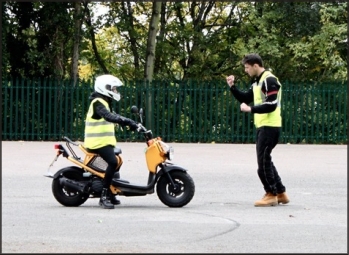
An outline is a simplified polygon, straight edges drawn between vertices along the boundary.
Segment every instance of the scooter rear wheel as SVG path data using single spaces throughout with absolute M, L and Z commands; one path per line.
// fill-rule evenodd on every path
M 55 198 L 59 203 L 65 206 L 70 207 L 75 207 L 79 206 L 85 202 L 89 197 L 89 195 L 87 194 L 82 193 L 76 190 L 60 184 L 60 177 L 57 178 L 52 181 L 52 191 Z M 71 169 L 66 170 L 60 174 L 66 178 L 76 181 L 82 181 L 83 179 L 82 173 L 73 168 Z
M 172 171 L 169 173 L 175 184 L 174 187 L 171 182 L 166 175 L 162 175 L 158 181 L 156 189 L 157 190 L 157 194 L 162 203 L 170 207 L 182 207 L 188 204 L 192 199 L 194 195 L 195 191 L 195 185 L 193 180 L 190 175 L 186 172 L 182 171 Z

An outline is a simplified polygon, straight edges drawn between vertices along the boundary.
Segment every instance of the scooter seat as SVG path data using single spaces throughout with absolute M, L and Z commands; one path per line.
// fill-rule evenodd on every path
M 115 147 L 114 150 L 115 155 L 118 155 L 122 153 L 122 152 L 121 148 L 117 147 Z M 87 152 L 96 154 L 96 151 L 92 149 L 87 149 L 89 148 L 83 147 L 85 148 Z
M 118 155 L 122 153 L 122 152 L 121 148 L 117 147 L 115 147 L 114 150 L 115 155 Z

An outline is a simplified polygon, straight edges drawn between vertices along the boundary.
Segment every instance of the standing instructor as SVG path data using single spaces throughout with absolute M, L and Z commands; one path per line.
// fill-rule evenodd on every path
M 290 201 L 286 193 L 286 189 L 282 182 L 280 177 L 272 160 L 271 153 L 279 141 L 282 123 L 281 110 L 281 97 L 282 91 L 280 81 L 269 71 L 265 70 L 261 57 L 257 54 L 248 54 L 243 58 L 242 63 L 246 72 L 252 79 L 251 86 L 248 91 L 243 92 L 236 88 L 233 75 L 228 76 L 226 80 L 234 97 L 241 103 L 240 107 L 241 111 L 254 114 L 254 122 L 256 129 L 256 148 L 258 167 L 258 175 L 265 191 L 265 195 L 262 199 L 255 201 L 254 206 L 274 206 L 279 203 L 286 204 Z M 248 105 L 253 101 L 253 106 Z

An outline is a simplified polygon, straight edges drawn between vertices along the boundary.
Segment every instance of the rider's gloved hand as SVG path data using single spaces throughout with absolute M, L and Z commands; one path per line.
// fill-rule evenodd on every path
M 137 131 L 138 133 L 141 129 L 142 131 L 143 126 L 139 123 L 137 123 L 133 121 L 132 121 L 129 126 L 130 126 L 130 130 L 133 131 Z

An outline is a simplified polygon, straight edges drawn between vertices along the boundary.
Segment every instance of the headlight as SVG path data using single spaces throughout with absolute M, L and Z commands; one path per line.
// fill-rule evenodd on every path
M 173 147 L 169 147 L 168 154 L 168 158 L 169 160 L 173 160 L 174 158 L 174 151 Z
M 169 160 L 173 160 L 174 156 L 174 149 L 172 147 L 161 141 L 160 142 L 161 146 L 166 155 Z

